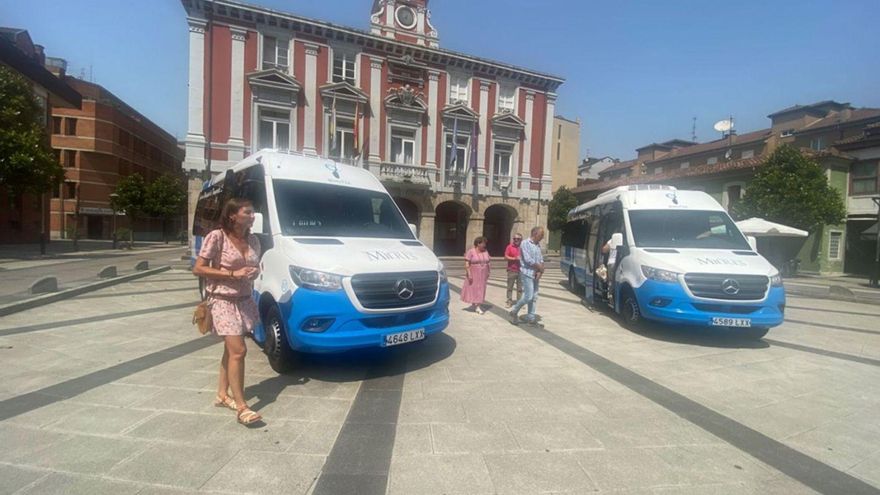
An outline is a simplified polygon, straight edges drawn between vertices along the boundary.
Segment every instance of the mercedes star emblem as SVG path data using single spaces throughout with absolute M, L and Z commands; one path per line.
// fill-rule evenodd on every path
M 722 281 L 721 287 L 724 292 L 729 295 L 737 295 L 740 291 L 740 285 L 736 280 L 732 279 L 726 279 Z
M 414 294 L 414 285 L 412 281 L 408 279 L 401 279 L 396 282 L 394 287 L 397 295 L 401 300 L 407 300 L 411 298 Z

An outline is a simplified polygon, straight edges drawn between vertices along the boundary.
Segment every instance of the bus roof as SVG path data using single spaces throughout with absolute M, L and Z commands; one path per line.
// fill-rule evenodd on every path
M 724 211 L 724 209 L 714 198 L 702 191 L 679 190 L 671 186 L 651 184 L 638 184 L 640 185 L 621 186 L 602 193 L 596 199 L 576 207 L 569 211 L 569 219 L 577 217 L 591 208 L 619 201 L 625 209 L 630 210 L 642 209 L 647 210 L 665 209 L 717 211 Z
M 233 166 L 229 170 L 237 172 L 262 163 L 266 175 L 274 179 L 291 180 L 333 184 L 343 186 L 385 192 L 384 188 L 378 178 L 369 171 L 363 168 L 343 164 L 336 161 L 315 156 L 308 156 L 297 152 L 265 149 L 252 154 Z M 226 172 L 216 174 L 210 181 L 210 185 L 216 185 L 224 180 Z

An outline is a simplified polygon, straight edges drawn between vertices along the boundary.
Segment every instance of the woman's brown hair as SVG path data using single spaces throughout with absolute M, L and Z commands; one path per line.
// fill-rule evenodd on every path
M 482 236 L 478 236 L 474 241 L 474 247 L 477 247 L 480 243 L 487 242 L 487 238 Z
M 243 207 L 253 206 L 251 201 L 243 198 L 231 198 L 225 202 L 221 212 L 220 223 L 221 228 L 228 233 L 233 231 L 234 226 L 234 222 L 230 217 L 238 213 Z

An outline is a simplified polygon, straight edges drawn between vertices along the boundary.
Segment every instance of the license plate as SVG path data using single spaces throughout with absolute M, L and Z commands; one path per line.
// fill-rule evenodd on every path
M 712 325 L 715 326 L 740 327 L 751 327 L 751 320 L 747 318 L 735 318 L 713 317 L 712 320 Z
M 418 329 L 409 331 L 385 335 L 384 340 L 384 346 L 391 346 L 403 344 L 425 339 L 425 334 L 424 329 Z

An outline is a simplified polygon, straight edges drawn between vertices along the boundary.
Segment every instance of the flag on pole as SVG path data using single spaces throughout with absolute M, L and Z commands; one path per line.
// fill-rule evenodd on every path
M 332 101 L 330 123 L 329 127 L 330 155 L 333 156 L 338 155 L 337 150 L 338 142 L 337 144 L 336 127 L 336 99 L 335 95 Z
M 449 156 L 447 159 L 447 168 L 451 170 L 455 170 L 457 163 L 457 152 L 458 148 L 457 144 L 458 130 L 458 121 L 456 116 L 454 122 L 452 136 L 452 143 Z
M 478 133 L 478 123 L 473 121 L 470 143 L 470 162 L 469 166 L 472 173 L 474 191 L 476 194 L 477 182 L 477 167 L 478 151 L 477 147 Z
M 359 123 L 360 119 L 359 112 L 359 102 L 356 102 L 355 112 L 354 116 L 353 133 L 353 145 L 352 156 L 354 159 L 358 159 L 360 155 L 359 132 Z

